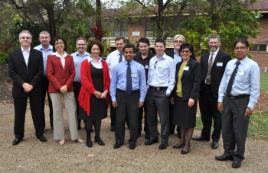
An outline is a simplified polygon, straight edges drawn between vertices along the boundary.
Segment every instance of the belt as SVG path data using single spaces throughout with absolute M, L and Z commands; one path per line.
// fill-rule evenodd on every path
M 236 99 L 249 97 L 249 95 L 247 94 L 243 94 L 235 96 L 229 95 L 226 96 L 230 99 Z
M 119 92 L 126 93 L 126 91 L 119 89 L 116 90 Z M 131 93 L 139 92 L 141 90 L 132 90 Z
M 169 87 L 156 87 L 150 86 L 149 89 L 156 91 L 168 90 L 166 89 Z

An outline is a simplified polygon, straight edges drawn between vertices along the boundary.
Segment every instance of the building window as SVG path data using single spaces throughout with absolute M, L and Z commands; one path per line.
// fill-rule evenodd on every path
M 253 44 L 251 50 L 252 51 L 262 51 L 266 52 L 267 50 L 267 45 L 265 44 Z

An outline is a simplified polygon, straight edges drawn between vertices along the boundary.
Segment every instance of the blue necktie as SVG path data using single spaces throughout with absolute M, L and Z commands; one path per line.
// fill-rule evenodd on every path
M 130 61 L 127 62 L 127 67 L 126 82 L 126 92 L 127 94 L 131 94 L 132 90 L 132 83 L 131 72 Z
M 227 96 L 231 96 L 231 92 L 234 81 L 235 78 L 238 71 L 238 67 L 240 64 L 240 63 L 238 60 L 236 63 L 236 66 L 232 73 L 227 86 L 226 93 Z
M 119 58 L 119 63 L 122 62 L 122 53 L 120 51 Z

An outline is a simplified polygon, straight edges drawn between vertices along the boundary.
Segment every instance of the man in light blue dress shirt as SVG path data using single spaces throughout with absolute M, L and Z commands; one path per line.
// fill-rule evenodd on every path
M 112 105 L 116 110 L 115 135 L 115 142 L 114 149 L 120 148 L 124 144 L 125 130 L 125 122 L 127 117 L 129 124 L 129 128 L 130 132 L 129 147 L 131 149 L 135 149 L 138 135 L 138 116 L 139 108 L 143 106 L 144 101 L 146 93 L 146 83 L 145 70 L 143 66 L 139 63 L 133 60 L 135 47 L 131 44 L 129 44 L 124 47 L 123 52 L 125 57 L 125 61 L 123 61 L 117 65 L 112 69 L 112 73 L 110 89 L 110 93 L 112 101 Z
M 151 59 L 149 63 L 148 82 L 149 88 L 147 94 L 147 119 L 149 127 L 150 139 L 145 141 L 145 145 L 150 145 L 158 142 L 157 119 L 157 113 L 159 113 L 161 128 L 161 143 L 159 146 L 159 150 L 166 149 L 168 145 L 169 127 L 169 97 L 174 87 L 175 83 L 175 64 L 173 59 L 164 53 L 165 49 L 165 42 L 161 39 L 157 39 L 155 42 L 155 49 L 156 55 Z
M 238 39 L 234 44 L 234 53 L 236 58 L 228 62 L 219 88 L 218 109 L 223 112 L 222 119 L 222 134 L 224 146 L 224 154 L 214 158 L 221 161 L 228 160 L 233 160 L 232 165 L 233 168 L 238 168 L 241 166 L 241 162 L 244 158 L 245 146 L 249 121 L 249 118 L 252 114 L 255 106 L 258 100 L 260 93 L 260 70 L 258 64 L 246 56 L 249 50 L 249 44 L 247 40 L 243 39 Z
M 77 109 L 76 110 L 77 116 L 78 126 L 77 126 L 80 131 L 81 127 L 81 121 L 79 117 L 79 105 L 78 98 L 81 86 L 80 75 L 80 67 L 83 60 L 87 59 L 90 55 L 88 52 L 86 52 L 87 43 L 85 38 L 81 37 L 80 37 L 76 39 L 76 45 L 77 51 L 72 54 L 73 59 L 75 68 L 75 76 L 73 84 L 74 93 L 76 101 L 76 105 Z
M 46 75 L 46 71 L 47 61 L 48 55 L 53 53 L 53 46 L 49 44 L 51 40 L 50 35 L 48 31 L 41 31 L 39 35 L 39 40 L 41 44 L 33 48 L 42 52 L 43 60 L 43 70 L 42 87 L 43 87 L 42 92 L 42 112 L 44 117 L 45 115 L 45 99 L 47 94 L 49 106 L 49 110 L 50 124 L 51 128 L 53 128 L 53 110 L 52 103 L 50 97 L 48 93 L 48 81 Z M 43 128 L 45 128 L 45 122 L 43 122 Z
M 123 37 L 117 37 L 116 36 L 115 41 L 116 50 L 113 51 L 107 56 L 106 61 L 108 65 L 110 73 L 114 67 L 125 59 L 123 53 L 123 49 L 126 43 L 126 39 Z M 116 112 L 115 108 L 111 106 L 112 105 L 112 101 L 110 97 L 110 111 L 111 126 L 110 130 L 113 131 L 115 131 L 115 117 Z

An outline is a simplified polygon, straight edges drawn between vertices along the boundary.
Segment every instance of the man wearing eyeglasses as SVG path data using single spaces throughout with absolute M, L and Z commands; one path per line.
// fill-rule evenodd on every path
M 165 41 L 161 39 L 156 39 L 155 44 L 155 49 L 156 55 L 151 59 L 149 63 L 148 82 L 149 87 L 147 94 L 147 120 L 149 128 L 149 135 L 150 135 L 149 139 L 145 141 L 145 145 L 151 145 L 158 142 L 157 119 L 157 113 L 159 113 L 161 128 L 161 142 L 159 146 L 160 150 L 166 149 L 168 145 L 169 129 L 169 97 L 174 87 L 175 83 L 175 64 L 172 58 L 166 55 L 164 51 L 165 51 Z
M 177 34 L 176 36 L 175 34 L 173 41 L 174 45 L 174 49 L 171 50 L 166 52 L 168 56 L 172 57 L 174 60 L 175 64 L 176 64 L 182 61 L 182 59 L 179 53 L 180 48 L 183 42 L 184 44 L 185 40 L 185 37 L 183 35 L 179 34 Z M 173 112 L 173 108 L 174 102 L 173 98 L 170 98 L 169 109 L 169 116 L 170 120 L 169 121 L 169 133 L 170 135 L 174 133 L 175 128 L 175 124 L 173 122 L 173 116 L 174 118 Z M 179 138 L 180 136 L 180 129 L 178 126 L 177 129 L 176 128 Z
M 221 113 L 217 108 L 218 90 L 227 62 L 232 58 L 220 49 L 220 36 L 216 34 L 213 34 L 208 37 L 208 43 L 210 51 L 209 53 L 204 54 L 201 58 L 200 62 L 201 66 L 201 77 L 200 96 L 199 103 L 203 128 L 200 136 L 193 138 L 193 140 L 202 141 L 210 141 L 210 138 L 212 138 L 211 148 L 216 150 L 219 146 L 219 141 L 221 133 L 221 128 L 222 124 L 221 117 Z M 212 136 L 211 133 L 212 121 L 214 125 Z
M 48 80 L 46 76 L 46 72 L 47 62 L 48 55 L 53 53 L 53 46 L 51 45 L 50 44 L 51 39 L 50 34 L 48 31 L 41 31 L 39 34 L 39 39 L 40 45 L 39 45 L 33 48 L 42 52 L 43 62 L 43 68 L 42 87 L 42 112 L 44 117 L 45 115 L 45 99 L 47 94 L 49 108 L 50 126 L 52 129 L 53 127 L 53 110 L 52 103 L 50 97 L 48 93 Z M 43 123 L 43 128 L 45 128 L 45 121 Z M 45 120 L 45 118 L 43 119 Z
M 83 60 L 87 59 L 90 55 L 88 52 L 86 52 L 87 43 L 85 38 L 81 37 L 80 37 L 76 39 L 76 45 L 77 51 L 72 54 L 73 59 L 74 63 L 75 71 L 75 76 L 73 84 L 74 93 L 76 101 L 76 109 L 78 125 L 78 129 L 81 129 L 81 121 L 79 117 L 79 105 L 78 98 L 81 86 L 80 73 L 80 67 Z
M 30 105 L 32 117 L 35 129 L 35 134 L 38 139 L 42 142 L 46 142 L 48 140 L 43 136 L 44 130 L 43 126 L 44 118 L 42 111 L 42 83 L 43 65 L 42 54 L 41 52 L 31 48 L 32 36 L 30 32 L 26 30 L 24 30 L 19 33 L 19 39 L 20 47 L 10 54 L 8 60 L 8 67 L 9 75 L 13 81 L 12 96 L 13 96 L 14 104 L 15 117 L 14 126 L 14 130 L 15 138 L 12 143 L 13 145 L 17 145 L 23 140 L 24 136 L 25 112 L 26 114 L 27 103 L 28 97 L 30 100 Z

